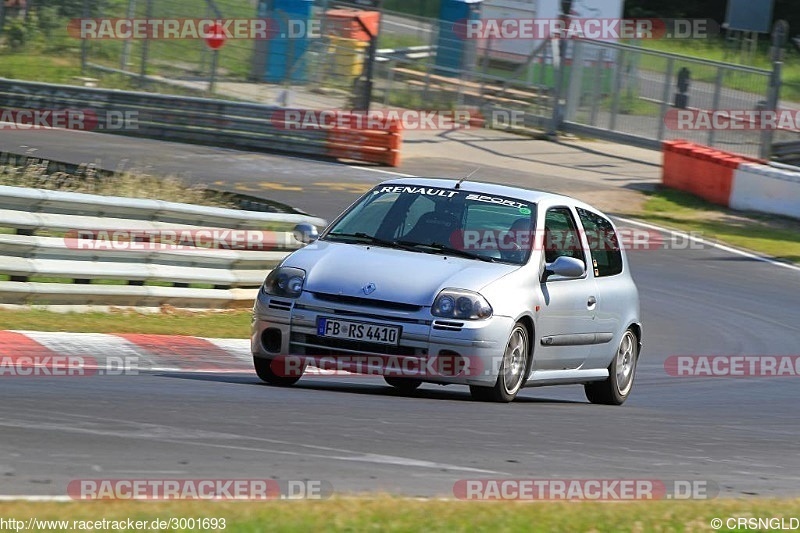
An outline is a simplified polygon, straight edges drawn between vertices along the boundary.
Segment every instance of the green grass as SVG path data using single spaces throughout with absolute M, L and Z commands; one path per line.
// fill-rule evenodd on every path
M 641 218 L 649 222 L 689 232 L 699 232 L 707 240 L 718 241 L 791 262 L 800 263 L 800 221 L 781 217 L 733 211 L 707 202 L 688 193 L 667 189 L 661 189 L 649 195 Z
M 441 0 L 383 0 L 382 5 L 382 10 L 392 11 L 420 17 L 434 18 L 438 18 L 440 13 L 441 4 Z
M 249 334 L 251 312 L 247 310 L 208 312 L 170 311 L 165 309 L 162 313 L 145 314 L 122 310 L 109 313 L 58 313 L 34 308 L 25 310 L 10 310 L 0 309 L 0 330 L 17 330 L 116 333 L 133 333 L 198 336 L 217 338 L 247 338 Z
M 414 35 L 410 34 L 380 34 L 379 39 L 378 48 L 401 48 L 413 46 L 418 46 L 434 44 L 430 42 L 430 35 L 423 33 Z
M 317 531 L 354 532 L 369 531 L 406 532 L 459 532 L 488 531 L 495 533 L 526 531 L 537 533 L 622 532 L 696 532 L 713 531 L 709 524 L 713 518 L 744 517 L 787 518 L 800 516 L 800 500 L 757 499 L 680 502 L 671 501 L 618 503 L 552 503 L 424 501 L 385 497 L 370 499 L 336 499 L 321 501 L 217 502 L 121 502 L 41 503 L 0 503 L 0 516 L 22 520 L 34 517 L 40 520 L 145 520 L 177 518 L 225 518 L 225 533 L 270 531 L 275 532 Z M 724 527 L 719 531 L 732 531 Z

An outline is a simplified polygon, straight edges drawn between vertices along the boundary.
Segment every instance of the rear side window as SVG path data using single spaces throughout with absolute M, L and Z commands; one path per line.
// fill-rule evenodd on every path
M 618 238 L 610 221 L 598 214 L 584 209 L 577 208 L 578 214 L 585 231 L 591 254 L 595 277 L 613 276 L 622 272 L 622 256 Z

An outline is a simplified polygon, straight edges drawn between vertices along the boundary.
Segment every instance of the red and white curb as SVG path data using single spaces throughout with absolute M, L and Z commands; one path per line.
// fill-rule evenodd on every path
M 16 331 L 0 331 L 0 363 L 11 364 L 20 361 L 52 361 L 53 357 L 85 359 L 90 367 L 103 368 L 123 362 L 135 362 L 135 368 L 140 371 L 218 372 L 240 373 L 253 371 L 249 339 L 220 339 L 183 336 L 140 334 L 116 334 Z

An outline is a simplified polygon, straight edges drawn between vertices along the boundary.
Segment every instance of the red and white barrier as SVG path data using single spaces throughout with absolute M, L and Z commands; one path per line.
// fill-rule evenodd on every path
M 734 173 L 733 183 L 729 205 L 732 209 L 756 211 L 787 216 L 800 219 L 800 172 L 795 172 L 758 164 L 741 164 Z
M 768 166 L 765 161 L 680 140 L 663 142 L 662 183 L 668 187 L 692 193 L 713 203 L 740 210 L 748 210 L 800 218 L 800 173 Z

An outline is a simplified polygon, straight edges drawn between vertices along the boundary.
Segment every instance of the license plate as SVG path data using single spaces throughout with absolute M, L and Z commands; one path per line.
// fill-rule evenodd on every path
M 317 334 L 320 336 L 390 345 L 398 345 L 401 333 L 401 328 L 396 326 L 387 326 L 378 324 L 352 321 L 323 317 L 319 317 L 317 321 Z

